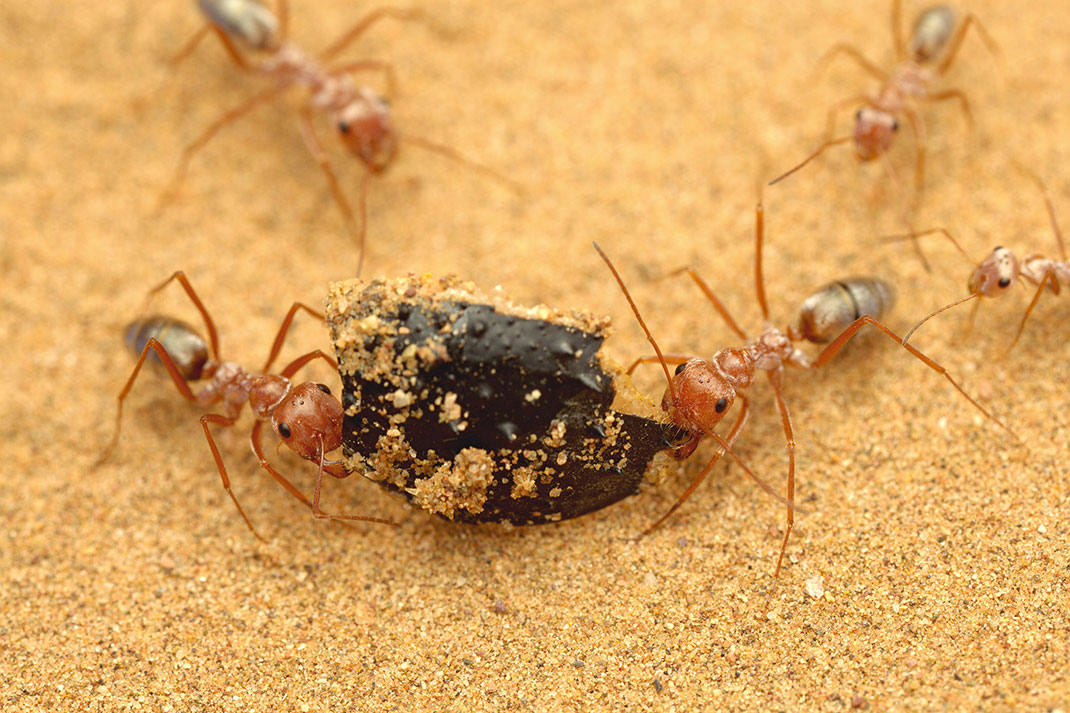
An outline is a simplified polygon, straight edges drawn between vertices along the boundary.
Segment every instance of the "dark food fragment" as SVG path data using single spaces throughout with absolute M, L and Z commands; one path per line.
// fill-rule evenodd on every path
M 499 296 L 487 296 L 457 278 L 408 277 L 395 280 L 349 281 L 333 284 L 326 308 L 343 380 L 343 448 L 349 469 L 403 493 L 418 506 L 457 521 L 534 524 L 572 518 L 605 507 L 637 492 L 656 454 L 667 447 L 673 430 L 657 419 L 660 410 L 636 392 L 620 368 L 600 351 L 609 327 L 608 318 L 513 305 Z

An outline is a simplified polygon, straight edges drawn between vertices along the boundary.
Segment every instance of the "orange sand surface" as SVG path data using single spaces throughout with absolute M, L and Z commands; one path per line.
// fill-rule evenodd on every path
M 915 341 L 1023 438 L 1027 449 L 981 418 L 947 383 L 880 334 L 863 335 L 823 371 L 787 373 L 785 394 L 797 431 L 799 520 L 778 586 L 772 581 L 785 510 L 724 462 L 675 517 L 647 539 L 633 538 L 665 511 L 714 449 L 706 444 L 664 484 L 587 518 L 533 529 L 457 525 L 417 512 L 368 481 L 328 482 L 326 508 L 396 519 L 401 528 L 319 522 L 259 469 L 246 444 L 251 416 L 218 438 L 238 496 L 267 543 L 252 537 L 222 489 L 196 417 L 166 381 L 147 374 L 133 390 L 118 452 L 98 470 L 89 468 L 110 434 L 116 396 L 133 364 L 118 336 L 155 283 L 184 268 L 219 322 L 224 355 L 256 368 L 291 302 L 321 303 L 330 281 L 353 276 L 358 255 L 297 128 L 299 94 L 283 97 L 224 130 L 194 161 L 179 194 L 155 210 L 185 144 L 263 82 L 239 72 L 213 40 L 172 71 L 167 61 L 199 25 L 193 2 L 74 3 L 44 0 L 0 7 L 0 333 L 7 431 L 0 481 L 0 710 L 198 711 L 739 710 L 1070 710 L 1070 479 L 1066 292 L 1042 300 L 1015 351 L 999 360 L 1029 299 L 1026 289 L 984 304 L 968 337 L 966 306 L 920 329 Z M 685 265 L 699 269 L 748 331 L 762 327 L 753 291 L 753 208 L 759 183 L 792 166 L 819 142 L 831 103 L 874 88 L 873 79 L 843 58 L 819 76 L 817 58 L 836 41 L 853 42 L 884 67 L 892 61 L 886 2 L 455 2 L 429 3 L 427 23 L 382 22 L 345 55 L 391 62 L 399 80 L 392 102 L 401 131 L 442 143 L 523 183 L 522 196 L 413 144 L 369 187 L 367 276 L 455 272 L 520 300 L 612 315 L 610 350 L 622 362 L 650 350 L 620 292 L 589 243 L 596 239 L 616 261 L 664 350 L 707 355 L 738 342 L 690 281 L 663 275 Z M 928 135 L 928 187 L 913 224 L 949 228 L 977 260 L 999 243 L 1022 253 L 1056 251 L 1040 192 L 1014 161 L 1043 176 L 1070 232 L 1070 14 L 1062 2 L 1004 3 L 981 0 L 971 6 L 1001 46 L 996 56 L 971 36 L 941 86 L 966 90 L 977 122 L 972 133 L 952 100 L 922 107 Z M 962 295 L 971 266 L 943 239 L 929 239 L 930 275 L 907 245 L 876 240 L 903 230 L 906 199 L 879 164 L 862 164 L 842 148 L 766 192 L 768 297 L 775 322 L 785 325 L 812 288 L 851 274 L 878 274 L 898 286 L 901 301 L 887 323 L 901 333 L 925 313 Z M 755 471 L 783 488 L 785 441 L 767 383 L 751 388 L 754 413 L 737 450 Z M 326 0 L 292 0 L 291 36 L 309 49 L 323 48 L 370 6 Z M 325 327 L 300 318 L 282 357 L 329 346 Z M 356 200 L 361 172 L 319 124 L 347 195 Z M 307 493 L 316 469 L 270 447 L 271 458 Z M 909 189 L 914 140 L 906 129 L 889 163 Z M 177 290 L 154 301 L 153 309 L 196 319 Z M 656 400 L 665 386 L 657 368 L 643 370 L 637 383 Z M 837 132 L 845 132 L 854 106 L 842 110 Z

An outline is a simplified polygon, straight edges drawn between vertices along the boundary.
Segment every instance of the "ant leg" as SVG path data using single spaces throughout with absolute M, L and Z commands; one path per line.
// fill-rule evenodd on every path
M 929 235 L 938 233 L 941 234 L 949 240 L 965 258 L 971 265 L 975 263 L 949 231 L 941 227 L 937 227 L 920 231 L 914 231 L 909 233 L 883 236 L 878 239 L 884 242 L 890 242 L 910 239 L 913 240 Z
M 763 266 L 764 222 L 764 207 L 760 199 L 755 210 L 756 255 L 755 262 L 755 274 L 756 296 L 762 312 L 763 320 L 768 321 L 769 317 L 769 311 L 765 292 Z
M 161 211 L 164 207 L 167 200 L 173 196 L 183 181 L 192 158 L 222 129 L 227 125 L 239 119 L 280 91 L 280 87 L 271 87 L 254 95 L 238 106 L 230 110 L 219 119 L 214 122 L 194 141 L 184 148 L 177 168 L 168 186 L 161 195 L 157 207 L 157 211 Z
M 465 157 L 455 150 L 449 147 L 412 134 L 406 134 L 401 140 L 405 142 L 446 157 L 505 186 L 516 194 L 523 195 L 525 190 L 522 184 L 490 168 Z
M 687 488 L 665 514 L 642 532 L 637 539 L 647 536 L 655 530 L 679 508 L 694 492 L 701 484 L 716 463 L 725 453 L 724 449 L 718 449 L 703 468 L 696 474 Z M 738 395 L 742 402 L 735 422 L 724 440 L 730 445 L 734 443 L 748 418 L 749 412 L 749 401 L 744 394 L 740 393 Z
M 1053 232 L 1055 236 L 1058 249 L 1062 260 L 1065 261 L 1068 259 L 1066 246 L 1064 242 L 1062 234 L 1058 224 L 1053 201 L 1049 190 L 1044 181 L 1035 173 L 1019 161 L 1015 159 L 1013 162 L 1018 169 L 1034 180 L 1041 190 L 1044 198 Z
M 906 44 L 902 30 L 901 11 L 901 4 L 900 0 L 893 0 L 891 11 L 891 24 L 893 45 L 896 55 L 897 61 L 903 61 L 906 57 Z
M 926 145 L 926 136 L 923 122 L 916 112 L 908 108 L 904 108 L 904 114 L 907 118 L 910 125 L 915 136 L 916 144 L 915 187 L 916 194 L 919 198 L 924 189 L 925 175 Z
M 742 339 L 746 339 L 746 333 L 740 328 L 727 309 L 704 280 L 693 268 L 685 267 L 669 273 L 669 276 L 675 276 L 684 273 L 688 274 L 713 305 L 715 309 L 729 327 Z
M 208 332 L 212 353 L 212 359 L 219 359 L 219 340 L 216 327 L 207 309 L 202 302 L 183 271 L 179 270 L 174 272 L 171 276 L 149 291 L 146 301 L 146 307 L 149 300 L 173 281 L 177 280 L 181 285 L 189 298 L 201 315 Z
M 320 54 L 319 59 L 324 62 L 331 59 L 342 51 L 375 23 L 383 19 L 390 18 L 401 20 L 416 20 L 424 18 L 424 13 L 416 9 L 405 9 L 389 7 L 381 7 L 373 10 L 343 33 L 339 38 Z
M 211 30 L 212 25 L 206 23 L 176 52 L 174 56 L 169 59 L 169 63 L 172 67 L 176 67 L 191 55 Z
M 153 337 L 148 340 L 139 357 L 124 387 L 119 394 L 115 423 L 115 429 L 112 437 L 92 466 L 96 468 L 108 459 L 114 451 L 117 445 L 120 433 L 124 401 L 131 390 L 148 355 L 150 350 L 154 351 L 168 372 L 181 395 L 188 401 L 196 402 L 197 398 L 193 393 L 188 384 L 161 343 Z
M 231 427 L 237 419 L 227 417 L 217 414 L 205 414 L 200 419 L 205 435 L 222 480 L 223 486 L 235 505 L 249 529 L 261 542 L 267 542 L 257 531 L 251 523 L 232 490 L 227 472 L 221 455 L 215 443 L 208 424 L 213 423 L 225 427 Z
M 787 405 L 782 396 L 782 371 L 769 371 L 767 375 L 773 388 L 785 436 L 789 460 L 787 487 L 787 500 L 794 503 L 795 493 L 795 451 L 796 445 L 789 411 Z M 794 526 L 794 507 L 789 507 L 787 513 L 787 524 L 773 579 L 778 580 L 786 550 L 788 540 Z
M 361 186 L 361 220 L 358 226 L 352 210 L 341 189 L 328 156 L 317 136 L 309 110 L 306 106 L 300 113 L 300 128 L 306 147 L 325 175 L 330 191 L 342 213 L 347 230 L 358 242 L 359 255 L 357 272 L 359 276 L 364 260 L 366 225 L 366 210 L 365 206 L 366 184 L 370 174 L 366 171 Z
M 659 356 L 654 356 L 638 357 L 628 368 L 625 373 L 631 376 L 637 367 L 642 364 L 660 363 Z M 682 364 L 688 362 L 692 357 L 687 355 L 673 354 L 664 354 L 660 357 L 668 364 Z
M 294 497 L 300 501 L 311 510 L 313 506 L 311 501 L 300 492 L 292 482 L 273 467 L 264 455 L 261 440 L 262 427 L 264 422 L 258 420 L 253 425 L 250 436 L 250 444 L 253 452 L 259 462 L 260 467 L 268 471 L 270 475 Z
M 319 468 L 317 476 L 312 507 L 313 516 L 319 519 L 323 519 L 339 521 L 359 521 L 370 522 L 391 525 L 396 527 L 400 525 L 392 521 L 380 518 L 355 515 L 338 515 L 322 512 L 319 507 L 323 474 L 325 469 L 326 462 L 321 439 L 320 446 Z
M 335 359 L 322 351 L 317 349 L 299 357 L 286 366 L 279 374 L 286 378 L 291 378 L 296 372 L 315 359 L 320 358 L 329 363 L 333 369 L 337 370 L 337 363 Z
M 819 58 L 816 72 L 821 73 L 834 58 L 841 54 L 845 54 L 856 61 L 859 66 L 879 81 L 884 82 L 888 79 L 888 74 L 870 61 L 854 46 L 846 43 L 836 43 Z
M 366 70 L 373 70 L 382 71 L 387 81 L 388 94 L 392 97 L 397 95 L 397 78 L 395 70 L 392 64 L 375 60 L 361 60 L 343 64 L 330 69 L 331 73 L 349 73 Z
M 277 4 L 276 17 L 278 21 L 278 36 L 280 44 L 286 40 L 288 36 L 289 18 L 289 10 L 287 0 L 278 0 Z
M 975 127 L 973 116 L 967 97 L 963 91 L 956 89 L 949 89 L 941 92 L 928 95 L 922 98 L 925 101 L 942 101 L 950 99 L 954 99 L 958 100 L 960 107 L 966 118 L 969 130 L 972 132 Z
M 959 393 L 987 418 L 994 422 L 1020 442 L 1021 440 L 1016 433 L 991 414 L 966 392 L 944 367 L 917 349 L 912 345 L 904 343 L 902 339 L 882 323 L 867 315 L 863 315 L 850 325 L 823 350 L 813 362 L 810 368 L 819 368 L 824 366 L 838 353 L 851 337 L 867 324 L 874 326 L 896 342 L 934 371 L 946 378 Z
M 1005 358 L 1017 343 L 1023 331 L 1030 314 L 1039 300 L 1043 292 L 1046 285 L 1050 285 L 1057 295 L 1059 289 L 1056 275 L 1049 269 L 1045 274 L 1024 314 L 1014 338 L 1003 354 Z
M 283 345 L 286 336 L 292 324 L 293 319 L 299 310 L 303 310 L 314 318 L 321 322 L 325 320 L 325 315 L 300 302 L 294 302 L 282 323 L 272 346 L 267 361 L 260 371 L 267 373 L 272 364 L 277 357 Z
M 937 67 L 936 72 L 941 75 L 948 70 L 955 58 L 970 26 L 975 26 L 982 40 L 990 52 L 998 54 L 999 48 L 997 43 L 974 15 L 968 13 L 950 43 L 947 55 Z
M 235 64 L 243 71 L 251 72 L 254 69 L 241 53 L 231 40 L 228 34 L 212 23 L 209 28 L 217 35 L 225 50 Z

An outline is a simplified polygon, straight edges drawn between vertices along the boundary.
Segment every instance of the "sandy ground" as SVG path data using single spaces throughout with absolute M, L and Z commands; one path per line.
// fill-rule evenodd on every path
M 667 508 L 712 449 L 705 445 L 666 485 L 584 519 L 533 529 L 459 526 L 413 511 L 369 482 L 330 483 L 329 507 L 397 519 L 400 529 L 320 523 L 260 471 L 245 441 L 251 417 L 218 439 L 240 498 L 268 544 L 250 535 L 222 490 L 196 418 L 167 382 L 148 377 L 134 389 L 118 453 L 101 469 L 89 469 L 109 433 L 116 395 L 132 366 L 118 333 L 138 313 L 148 289 L 178 268 L 186 269 L 219 323 L 225 355 L 255 368 L 292 301 L 321 302 L 329 281 L 352 276 L 357 253 L 297 130 L 295 94 L 229 127 L 194 162 L 179 197 L 153 213 L 183 147 L 220 114 L 260 87 L 210 41 L 174 72 L 166 61 L 199 25 L 191 2 L 75 4 L 49 0 L 0 6 L 0 202 L 0 339 L 8 429 L 0 489 L 0 706 L 7 710 L 973 710 L 1066 710 L 1070 707 L 1067 363 L 1065 298 L 1044 299 L 1014 353 L 998 360 L 1030 296 L 1023 290 L 981 308 L 973 333 L 963 337 L 967 308 L 934 321 L 915 340 L 1028 443 L 1028 451 L 981 418 L 938 376 L 878 334 L 862 337 L 822 372 L 788 374 L 786 394 L 797 428 L 801 516 L 778 587 L 772 578 L 785 513 L 731 466 L 722 465 L 672 521 L 642 542 L 632 538 Z M 370 188 L 368 275 L 453 271 L 524 300 L 611 314 L 617 329 L 610 348 L 622 361 L 649 349 L 626 304 L 589 243 L 596 239 L 615 258 L 664 349 L 707 354 L 738 342 L 687 280 L 658 278 L 684 264 L 699 268 L 748 330 L 761 328 L 753 290 L 753 210 L 759 182 L 792 165 L 817 143 L 830 103 L 873 88 L 873 80 L 844 60 L 815 77 L 816 58 L 837 40 L 855 43 L 882 65 L 892 61 L 887 4 L 824 0 L 807 3 L 455 2 L 429 6 L 430 24 L 383 23 L 346 55 L 391 61 L 401 87 L 393 103 L 401 130 L 446 144 L 524 183 L 522 196 L 411 145 Z M 943 84 L 967 91 L 977 124 L 972 134 L 952 102 L 925 107 L 930 181 L 916 225 L 949 227 L 978 260 L 999 243 L 1023 253 L 1056 250 L 1039 191 L 1012 163 L 1021 160 L 1045 178 L 1070 230 L 1070 14 L 1060 2 L 973 4 L 1002 49 L 994 57 L 972 36 Z M 897 284 L 902 299 L 888 323 L 898 330 L 964 291 L 970 265 L 942 240 L 927 244 L 935 270 L 928 275 L 907 246 L 882 244 L 875 237 L 903 230 L 903 195 L 877 164 L 861 165 L 844 149 L 766 193 L 771 313 L 783 325 L 813 287 L 852 273 L 878 274 Z M 778 483 L 787 459 L 771 393 L 761 382 L 739 452 L 755 470 Z M 323 0 L 293 0 L 292 37 L 309 48 L 323 47 L 368 7 Z M 324 327 L 303 320 L 283 356 L 328 346 Z M 355 196 L 361 172 L 320 125 L 349 195 Z M 908 184 L 914 143 L 906 130 L 890 162 Z M 275 460 L 308 490 L 314 470 L 283 453 Z M 177 293 L 160 297 L 154 308 L 195 318 Z M 638 383 L 656 399 L 664 386 L 653 368 Z

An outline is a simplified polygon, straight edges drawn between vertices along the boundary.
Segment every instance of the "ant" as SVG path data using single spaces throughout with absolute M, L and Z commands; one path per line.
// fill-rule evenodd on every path
M 1049 218 L 1061 259 L 1048 258 L 1038 253 L 1032 253 L 1019 260 L 1012 250 L 998 245 L 992 253 L 975 267 L 968 281 L 969 295 L 933 311 L 918 322 L 905 334 L 905 343 L 919 327 L 934 316 L 951 308 L 979 297 L 1000 297 L 1021 279 L 1037 287 L 1036 291 L 1024 313 L 1013 340 L 1004 352 L 1005 356 L 1018 343 L 1029 316 L 1038 302 L 1046 287 L 1058 296 L 1061 286 L 1070 287 L 1070 258 L 1058 223 L 1052 198 L 1044 182 L 1030 171 L 1026 171 L 1038 184 L 1043 194 Z M 945 228 L 934 228 L 910 234 L 887 236 L 887 240 L 913 239 L 932 234 L 943 234 L 969 262 L 973 262 L 957 240 Z M 971 322 L 976 310 L 978 302 L 971 313 Z
M 881 331 L 934 371 L 946 378 L 971 405 L 1018 440 L 1018 436 L 971 397 L 944 367 L 902 339 L 870 314 L 857 315 L 814 360 L 793 345 L 793 341 L 806 336 L 802 325 L 782 331 L 770 323 L 763 276 L 764 207 L 760 202 L 756 208 L 756 251 L 755 274 L 756 295 L 764 321 L 763 331 L 756 337 L 748 337 L 705 281 L 693 269 L 685 268 L 727 324 L 745 342 L 741 348 L 727 348 L 716 352 L 710 360 L 697 357 L 662 353 L 643 319 L 622 278 L 604 251 L 594 245 L 615 278 L 657 356 L 639 358 L 632 368 L 641 363 L 660 363 L 668 384 L 660 405 L 671 421 L 684 435 L 684 439 L 671 446 L 672 455 L 679 459 L 689 456 L 704 436 L 712 437 L 720 447 L 668 511 L 640 535 L 649 535 L 680 507 L 699 486 L 724 452 L 728 452 L 764 489 L 769 487 L 757 478 L 731 449 L 748 417 L 749 401 L 746 393 L 759 371 L 764 372 L 773 389 L 788 451 L 787 496 L 777 500 L 787 504 L 787 524 L 773 579 L 778 579 L 796 511 L 802 511 L 795 504 L 795 440 L 790 414 L 782 393 L 785 365 L 805 370 L 824 367 L 863 326 L 870 325 Z M 739 413 L 725 438 L 713 431 L 737 398 L 741 401 Z M 821 339 L 831 338 L 830 329 L 822 328 L 814 332 Z M 824 312 L 832 298 L 824 297 L 817 301 Z M 674 374 L 670 374 L 668 364 L 677 364 Z
M 835 103 L 829 110 L 826 123 L 825 142 L 801 163 L 771 181 L 769 185 L 777 183 L 805 166 L 830 147 L 853 141 L 856 155 L 864 162 L 884 157 L 898 132 L 900 117 L 906 117 L 916 139 L 915 189 L 918 196 L 923 191 L 925 171 L 925 137 L 924 124 L 914 105 L 920 101 L 931 102 L 953 99 L 958 101 L 971 128 L 974 120 L 965 93 L 955 88 L 933 93 L 928 92 L 930 83 L 949 69 L 958 52 L 968 29 L 975 25 L 986 47 L 994 53 L 999 51 L 995 42 L 974 15 L 968 13 L 956 30 L 956 17 L 947 5 L 933 6 L 920 14 L 915 22 L 909 40 L 904 44 L 900 14 L 900 0 L 893 0 L 891 20 L 894 46 L 898 64 L 890 73 L 883 70 L 869 60 L 853 45 L 838 43 L 825 53 L 819 64 L 824 65 L 841 52 L 853 59 L 867 72 L 882 83 L 875 96 L 857 95 Z M 864 106 L 856 112 L 853 135 L 832 139 L 835 115 L 841 106 L 864 101 Z M 930 67 L 946 47 L 946 53 L 939 63 Z
M 257 93 L 221 116 L 184 149 L 178 167 L 164 198 L 172 195 L 185 176 L 192 158 L 222 129 L 272 97 L 296 85 L 306 89 L 309 95 L 299 111 L 300 131 L 307 149 L 323 172 L 349 232 L 359 244 L 358 276 L 363 265 L 366 230 L 367 185 L 371 176 L 383 172 L 395 158 L 401 138 L 394 125 L 388 101 L 369 86 L 357 85 L 350 73 L 365 70 L 382 70 L 392 91 L 396 83 L 392 65 L 374 60 L 358 60 L 329 67 L 325 65 L 374 24 L 384 18 L 411 20 L 423 18 L 422 11 L 385 7 L 375 9 L 351 27 L 315 58 L 287 39 L 288 0 L 279 0 L 277 16 L 256 0 L 198 0 L 199 8 L 209 21 L 178 53 L 172 63 L 177 63 L 190 54 L 209 31 L 217 35 L 232 60 L 243 70 L 274 80 L 274 85 Z M 312 116 L 314 111 L 326 112 L 346 149 L 360 160 L 365 170 L 359 189 L 359 224 L 340 186 L 332 164 L 316 132 Z M 454 150 L 418 136 L 405 135 L 405 142 L 440 154 L 519 191 L 518 185 L 511 179 L 466 158 Z M 246 54 L 259 54 L 259 60 L 251 60 Z
M 212 318 L 183 272 L 178 271 L 149 292 L 149 298 L 176 280 L 204 319 L 209 337 L 208 343 L 188 324 L 175 318 L 156 315 L 135 320 L 124 329 L 126 346 L 137 356 L 136 365 L 119 395 L 114 434 L 93 467 L 99 466 L 113 454 L 119 439 L 124 402 L 150 353 L 157 357 L 151 363 L 166 370 L 181 395 L 187 400 L 202 406 L 221 404 L 223 413 L 209 413 L 201 416 L 200 421 L 225 489 L 248 527 L 259 540 L 265 541 L 254 527 L 233 493 L 223 459 L 211 433 L 210 425 L 228 427 L 234 425 L 245 402 L 249 403 L 256 419 L 250 437 L 252 449 L 260 464 L 292 495 L 311 509 L 314 516 L 321 519 L 366 521 L 394 525 L 390 520 L 354 515 L 330 515 L 319 510 L 322 477 L 325 472 L 337 478 L 349 476 L 341 460 L 327 460 L 326 454 L 342 446 L 343 408 L 325 384 L 309 382 L 293 385 L 290 377 L 314 359 L 322 359 L 337 368 L 336 360 L 319 350 L 302 355 L 275 374 L 268 372 L 279 353 L 295 315 L 301 310 L 322 321 L 323 315 L 300 302 L 295 302 L 282 323 L 264 367 L 258 372 L 250 372 L 237 363 L 220 360 L 218 334 Z M 309 500 L 265 458 L 261 442 L 261 430 L 266 421 L 284 444 L 304 459 L 318 463 L 319 469 L 313 500 Z M 190 382 L 208 380 L 196 394 L 191 390 Z

